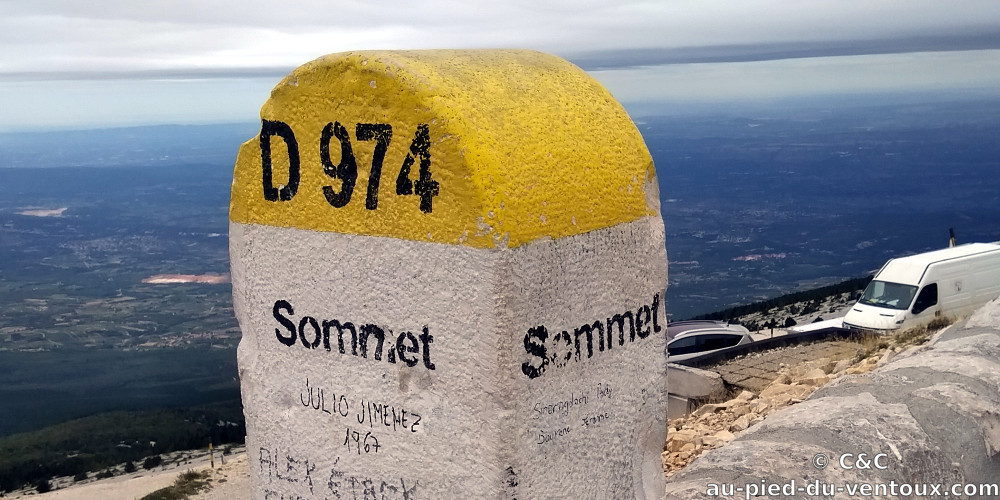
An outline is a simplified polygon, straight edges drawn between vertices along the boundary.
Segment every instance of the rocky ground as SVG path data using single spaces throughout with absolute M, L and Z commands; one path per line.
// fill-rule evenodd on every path
M 669 476 L 685 467 L 689 462 L 706 451 L 725 445 L 749 427 L 763 420 L 770 414 L 787 406 L 802 402 L 818 388 L 837 378 L 867 373 L 888 361 L 897 354 L 926 342 L 932 333 L 948 324 L 947 319 L 933 323 L 928 328 L 917 327 L 890 337 L 868 337 L 859 342 L 856 355 L 839 359 L 826 357 L 789 366 L 782 366 L 777 377 L 758 393 L 745 390 L 727 401 L 703 405 L 686 417 L 669 421 L 667 438 L 662 455 L 664 471 Z

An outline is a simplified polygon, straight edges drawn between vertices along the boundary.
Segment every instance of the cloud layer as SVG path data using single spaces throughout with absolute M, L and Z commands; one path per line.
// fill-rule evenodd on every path
M 251 0 L 173 0 L 150 2 L 127 0 L 0 0 L 0 129 L 221 121 L 252 121 L 274 83 L 294 67 L 325 54 L 351 50 L 453 48 L 531 48 L 561 55 L 588 71 L 624 103 L 643 103 L 634 109 L 660 109 L 648 103 L 684 103 L 844 93 L 950 90 L 995 92 L 1000 88 L 1000 2 L 993 0 L 618 0 L 425 0 L 421 2 L 374 0 L 301 0 L 294 2 Z
M 879 0 L 798 1 L 776 0 L 570 1 L 566 0 L 490 2 L 443 0 L 416 2 L 307 0 L 295 2 L 178 0 L 163 2 L 47 0 L 1 1 L 5 14 L 0 21 L 0 43 L 5 55 L 0 65 L 0 77 L 36 78 L 45 75 L 186 74 L 246 73 L 271 68 L 289 68 L 324 54 L 346 50 L 509 47 L 532 48 L 558 53 L 586 67 L 601 68 L 683 62 L 764 60 L 778 58 L 1000 47 L 1000 2 L 989 0 Z

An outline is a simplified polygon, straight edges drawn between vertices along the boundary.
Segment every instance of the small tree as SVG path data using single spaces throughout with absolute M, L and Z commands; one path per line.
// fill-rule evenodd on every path
M 136 471 L 137 469 L 135 465 L 132 461 L 128 461 L 125 465 L 123 470 L 127 473 L 131 473 Z
M 787 317 L 784 323 L 784 328 L 788 328 L 796 325 L 798 323 L 791 317 Z
M 82 481 L 88 479 L 88 474 L 85 470 L 74 475 L 73 480 L 76 482 Z
M 36 485 L 36 491 L 39 493 L 46 493 L 52 491 L 52 487 L 50 481 L 47 479 L 43 479 Z
M 163 460 L 159 455 L 154 455 L 156 456 L 151 456 L 146 458 L 143 463 L 143 469 L 149 470 L 154 468 L 162 464 Z

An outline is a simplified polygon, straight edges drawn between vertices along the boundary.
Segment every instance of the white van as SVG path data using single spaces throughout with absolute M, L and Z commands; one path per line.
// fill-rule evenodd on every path
M 844 317 L 844 327 L 859 330 L 892 330 L 908 327 L 925 322 L 938 315 L 958 316 L 968 313 L 1000 296 L 1000 245 L 993 243 L 973 243 L 955 247 L 889 260 L 876 275 L 859 300 Z

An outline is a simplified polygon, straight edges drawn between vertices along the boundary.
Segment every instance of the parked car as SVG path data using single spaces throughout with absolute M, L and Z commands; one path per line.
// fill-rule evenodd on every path
M 680 361 L 702 355 L 706 353 L 734 346 L 753 342 L 748 329 L 740 325 L 717 321 L 700 320 L 672 322 L 667 325 L 667 346 L 668 362 Z

